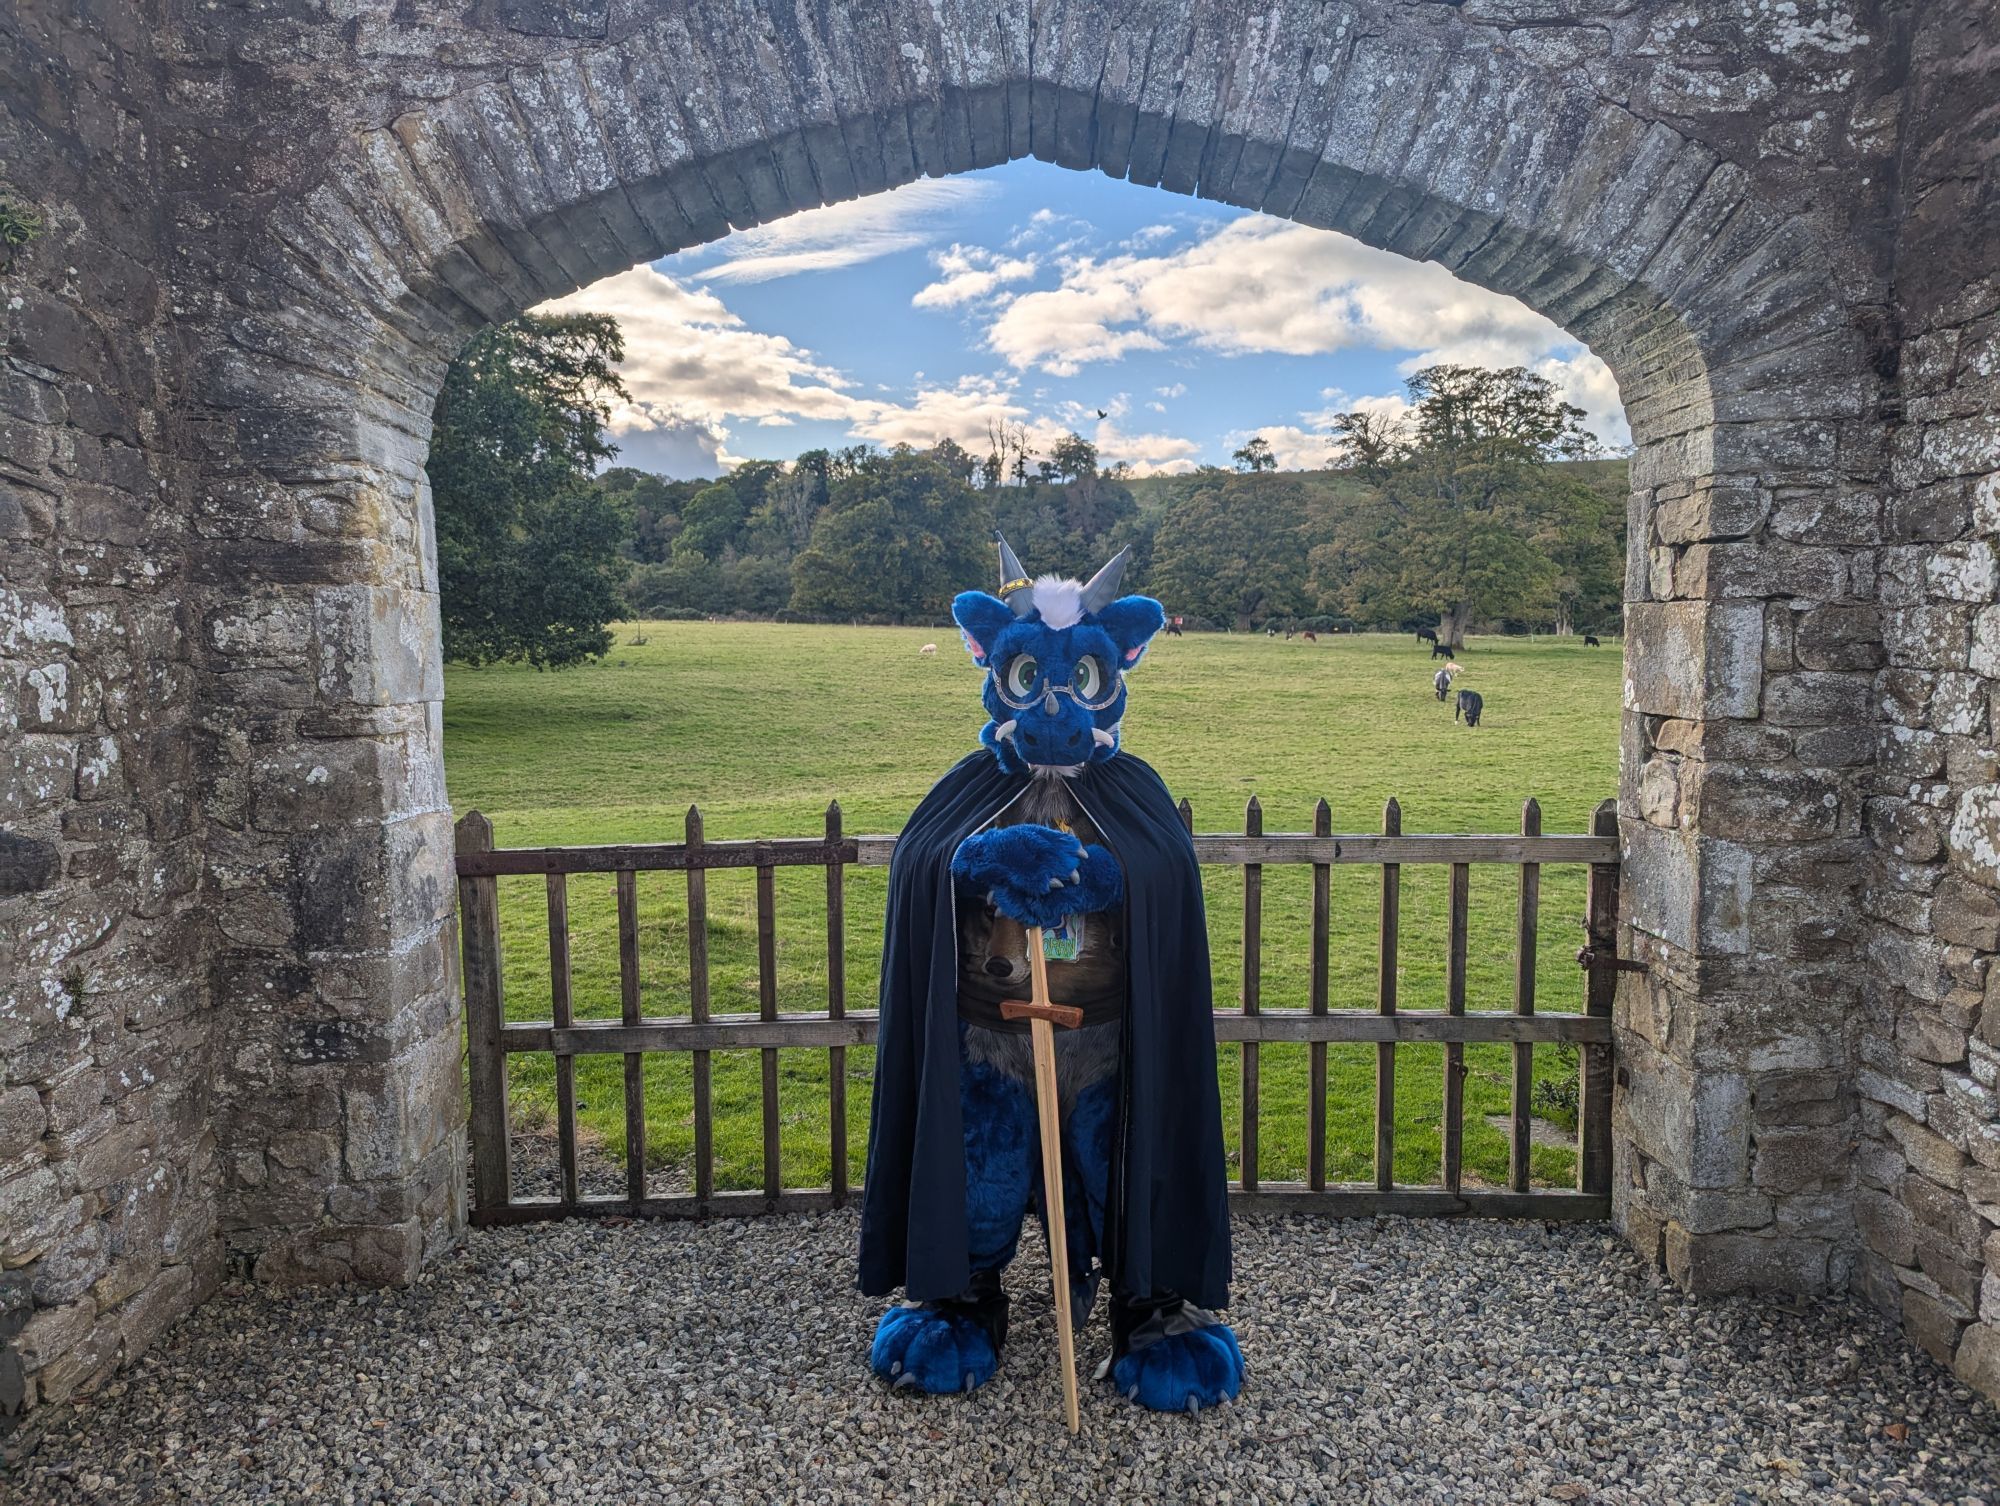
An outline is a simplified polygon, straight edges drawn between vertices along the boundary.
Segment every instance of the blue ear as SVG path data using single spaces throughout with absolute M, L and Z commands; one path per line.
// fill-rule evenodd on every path
M 984 592 L 966 591 L 956 596 L 952 604 L 952 615 L 961 631 L 968 649 L 977 664 L 984 668 L 987 664 L 989 652 L 1002 629 L 1017 620 L 1013 611 L 1003 600 Z
M 1162 605 L 1149 597 L 1133 595 L 1118 599 L 1093 614 L 1096 622 L 1113 640 L 1120 652 L 1121 668 L 1129 669 L 1140 661 L 1149 642 L 1164 624 L 1165 614 Z

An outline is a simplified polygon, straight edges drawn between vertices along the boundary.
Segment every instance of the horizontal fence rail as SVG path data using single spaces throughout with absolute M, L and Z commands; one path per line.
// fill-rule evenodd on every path
M 1242 992 L 1238 1008 L 1214 1012 L 1215 1039 L 1243 1056 L 1237 1203 L 1338 1216 L 1384 1214 L 1600 1219 L 1610 1215 L 1611 1009 L 1621 962 L 1616 956 L 1619 846 L 1613 803 L 1599 806 L 1588 834 L 1542 834 L 1539 807 L 1527 801 L 1520 834 L 1402 834 L 1398 803 L 1387 802 L 1381 834 L 1332 834 L 1327 802 L 1319 801 L 1312 833 L 1264 834 L 1260 804 L 1251 799 L 1243 833 L 1192 834 L 1199 862 L 1243 869 Z M 847 1179 L 845 1052 L 875 1044 L 877 1013 L 845 1009 L 845 869 L 889 864 L 894 836 L 844 836 L 837 803 L 820 838 L 706 841 L 699 810 L 689 811 L 685 842 L 496 849 L 490 821 L 473 811 L 457 824 L 457 851 L 472 1134 L 474 1222 L 495 1224 L 574 1216 L 691 1217 L 834 1209 L 856 1196 Z M 826 1010 L 780 1013 L 777 1004 L 775 869 L 802 865 L 826 870 Z M 1307 863 L 1313 870 L 1309 1007 L 1265 1009 L 1260 993 L 1263 867 Z M 1541 865 L 1588 865 L 1582 1013 L 1537 1013 L 1534 1004 Z M 1382 872 L 1375 1007 L 1333 1010 L 1329 1001 L 1330 868 L 1343 863 L 1376 866 Z M 551 1018 L 537 1023 L 505 1020 L 499 938 L 498 878 L 542 874 L 547 890 Z M 1308 1177 L 1304 1183 L 1264 1183 L 1257 1175 L 1260 1046 L 1297 1043 L 1310 1047 Z M 685 874 L 689 960 L 686 1018 L 642 1014 L 636 879 L 641 871 Z M 1470 1012 L 1465 1007 L 1470 867 L 1508 865 L 1518 872 L 1513 1008 Z M 778 1052 L 791 1048 L 828 1051 L 831 1186 L 806 1190 L 784 1186 L 780 1150 Z M 554 1056 L 560 1196 L 518 1199 L 511 1185 L 506 1060 L 524 1052 Z M 723 868 L 755 871 L 758 1011 L 716 1014 L 711 1010 L 706 873 Z M 576 1019 L 573 1014 L 567 879 L 590 874 L 614 876 L 618 925 L 619 1019 Z M 1445 1009 L 1410 1011 L 1397 1000 L 1402 867 L 1449 865 Z M 1341 1042 L 1376 1045 L 1374 1183 L 1326 1182 L 1327 1046 Z M 578 1187 L 575 1058 L 622 1056 L 626 1136 L 625 1196 L 584 1197 Z M 694 1162 L 690 1195 L 653 1197 L 645 1186 L 645 1055 L 690 1052 Z M 762 1190 L 715 1189 L 712 1052 L 757 1050 L 761 1054 Z M 1441 1181 L 1425 1187 L 1394 1182 L 1396 1048 L 1417 1042 L 1444 1046 Z M 1533 1049 L 1558 1043 L 1578 1047 L 1577 1184 L 1573 1190 L 1530 1186 Z M 1499 1043 L 1512 1048 L 1507 1187 L 1465 1187 L 1463 1175 L 1465 1045 Z

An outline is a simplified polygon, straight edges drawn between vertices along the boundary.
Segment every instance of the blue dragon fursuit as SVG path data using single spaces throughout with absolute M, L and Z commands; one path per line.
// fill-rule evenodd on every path
M 1001 1004 L 1029 995 L 1028 927 L 1044 931 L 1052 996 L 1082 1012 L 1081 1026 L 1056 1033 L 1068 1282 L 1079 1328 L 1105 1290 L 1111 1342 L 1095 1374 L 1133 1402 L 1160 1411 L 1200 1411 L 1239 1394 L 1245 1366 L 1235 1335 L 1211 1310 L 1226 1306 L 1230 1256 L 1207 948 L 1198 865 L 1172 799 L 1154 771 L 1121 748 L 1127 677 L 1165 621 L 1157 601 L 1115 594 L 1127 557 L 1121 553 L 1088 582 L 1028 577 L 1003 539 L 999 593 L 963 592 L 952 611 L 984 679 L 981 747 L 940 779 L 904 827 L 892 861 L 870 1149 L 862 1219 L 860 1285 L 871 1294 L 905 1293 L 880 1319 L 869 1359 L 891 1385 L 927 1394 L 972 1390 L 996 1374 L 1008 1329 L 1008 1298 L 1002 1280 L 1029 1212 L 1046 1215 L 1027 1023 L 1003 1018 Z

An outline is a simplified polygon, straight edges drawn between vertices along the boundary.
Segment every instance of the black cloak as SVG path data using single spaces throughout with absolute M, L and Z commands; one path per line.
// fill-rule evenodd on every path
M 1192 844 L 1165 785 L 1149 765 L 1124 752 L 1084 767 L 1069 784 L 1123 868 L 1127 894 L 1128 994 L 1122 1038 L 1122 1099 L 1114 1147 L 1104 1257 L 1113 1292 L 1130 1298 L 1173 1294 L 1210 1309 L 1227 1306 L 1230 1249 L 1207 937 L 1200 874 Z M 877 1296 L 903 1286 L 911 1300 L 949 1299 L 969 1285 L 957 1008 L 957 935 L 950 865 L 957 846 L 1025 790 L 1030 775 L 1006 773 L 984 747 L 946 772 L 915 810 L 898 839 L 890 868 L 871 1129 L 860 1238 L 859 1285 Z

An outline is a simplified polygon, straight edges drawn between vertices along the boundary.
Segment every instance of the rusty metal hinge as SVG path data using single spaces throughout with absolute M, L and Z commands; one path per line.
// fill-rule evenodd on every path
M 1649 965 L 1644 961 L 1620 957 L 1612 953 L 1600 953 L 1589 947 L 1583 947 L 1576 953 L 1578 966 L 1585 969 L 1607 968 L 1619 971 L 1642 973 L 1649 971 Z

